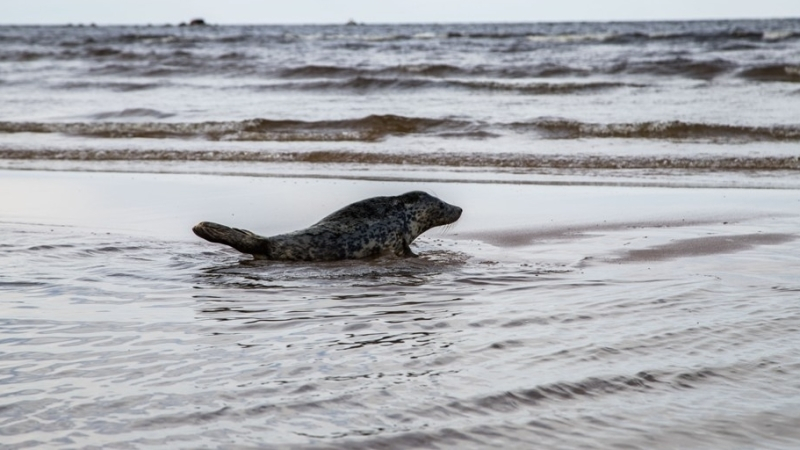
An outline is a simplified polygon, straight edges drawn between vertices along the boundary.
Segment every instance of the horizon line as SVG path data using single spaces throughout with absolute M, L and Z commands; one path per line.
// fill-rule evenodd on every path
M 174 27 L 184 26 L 198 28 L 205 26 L 341 26 L 375 26 L 398 25 L 458 25 L 481 24 L 528 24 L 593 23 L 637 23 L 650 22 L 659 23 L 729 21 L 783 21 L 800 20 L 800 16 L 796 17 L 765 17 L 689 18 L 631 19 L 566 20 L 550 20 L 532 21 L 504 20 L 480 21 L 443 21 L 395 22 L 364 22 L 352 20 L 345 21 L 317 22 L 253 22 L 249 23 L 241 22 L 222 22 L 216 23 L 208 21 L 201 17 L 196 17 L 185 21 L 175 22 L 131 22 L 125 23 L 103 22 L 53 22 L 31 23 L 8 23 L 0 21 L 0 26 L 11 26 L 30 27 L 43 26 L 66 27 L 113 27 L 117 26 Z M 197 19 L 204 20 L 204 25 L 190 25 L 190 22 Z

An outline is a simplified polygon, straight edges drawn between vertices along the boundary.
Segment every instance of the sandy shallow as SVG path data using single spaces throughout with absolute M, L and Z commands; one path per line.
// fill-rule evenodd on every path
M 553 258 L 568 261 L 598 257 L 629 263 L 738 252 L 763 245 L 776 245 L 795 240 L 794 227 L 800 207 L 800 191 L 775 189 L 708 189 L 592 186 L 554 186 L 474 183 L 390 182 L 304 178 L 161 174 L 3 171 L 0 179 L 2 222 L 78 227 L 85 230 L 116 232 L 168 240 L 199 241 L 191 232 L 192 225 L 205 219 L 269 235 L 305 228 L 338 208 L 367 197 L 397 194 L 413 190 L 424 190 L 465 209 L 461 219 L 452 226 L 427 232 L 423 238 L 445 238 L 465 242 L 462 249 L 468 253 L 479 242 L 486 256 L 536 260 Z M 224 248 L 209 243 L 209 248 Z
M 800 272 L 800 190 L 705 189 L 450 183 L 412 183 L 302 178 L 17 171 L 0 171 L 0 309 L 0 334 L 7 337 L 0 360 L 0 381 L 8 394 L 0 399 L 0 433 L 10 448 L 176 447 L 279 448 L 517 448 L 535 445 L 540 448 L 797 448 L 800 407 L 797 387 Z M 271 235 L 305 227 L 343 205 L 373 195 L 391 195 L 422 188 L 465 210 L 456 225 L 424 234 L 413 246 L 420 259 L 313 264 L 263 263 L 193 236 L 191 226 L 206 219 Z
M 425 190 L 465 209 L 461 220 L 445 232 L 450 239 L 475 238 L 500 247 L 527 245 L 537 241 L 560 239 L 637 228 L 681 228 L 725 226 L 732 232 L 737 224 L 763 222 L 795 215 L 800 211 L 800 191 L 776 189 L 711 189 L 593 186 L 560 186 L 509 184 L 365 181 L 334 179 L 196 175 L 118 173 L 18 171 L 0 171 L 0 188 L 4 194 L 0 199 L 3 221 L 76 226 L 133 233 L 168 239 L 194 239 L 190 226 L 204 219 L 246 228 L 267 235 L 303 228 L 342 206 L 371 196 L 394 195 L 412 190 Z M 704 243 L 709 252 L 716 253 L 714 240 Z M 433 230 L 426 235 L 441 236 L 442 232 Z

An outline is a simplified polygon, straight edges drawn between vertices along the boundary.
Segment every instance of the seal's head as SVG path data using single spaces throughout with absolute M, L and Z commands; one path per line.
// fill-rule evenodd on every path
M 434 227 L 451 224 L 459 219 L 462 212 L 461 208 L 444 202 L 433 196 L 421 191 L 413 191 L 396 197 L 402 202 L 406 209 L 408 216 L 409 230 L 412 235 L 411 241 L 429 229 Z

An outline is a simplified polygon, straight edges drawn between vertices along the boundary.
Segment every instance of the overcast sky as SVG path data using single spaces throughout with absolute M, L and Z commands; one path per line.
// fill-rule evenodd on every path
M 343 23 L 350 19 L 367 23 L 449 22 L 510 22 L 644 20 L 737 18 L 775 18 L 800 17 L 800 0 L 500 0 L 279 0 L 4 0 L 0 0 L 0 24 L 63 24 L 67 23 L 126 24 L 153 24 L 176 23 L 200 17 L 211 23 L 224 24 L 323 23 Z

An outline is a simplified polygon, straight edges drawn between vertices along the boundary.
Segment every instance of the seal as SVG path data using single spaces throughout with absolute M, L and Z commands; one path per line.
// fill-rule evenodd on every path
M 421 191 L 412 191 L 399 196 L 370 198 L 349 205 L 329 215 L 310 227 L 289 233 L 268 237 L 260 236 L 252 232 L 210 222 L 201 222 L 192 229 L 195 234 L 208 241 L 228 245 L 241 252 L 253 255 L 255 259 L 310 261 L 327 261 L 366 258 L 384 255 L 415 256 L 409 246 L 420 234 L 434 227 L 450 224 L 461 218 L 462 209 Z

